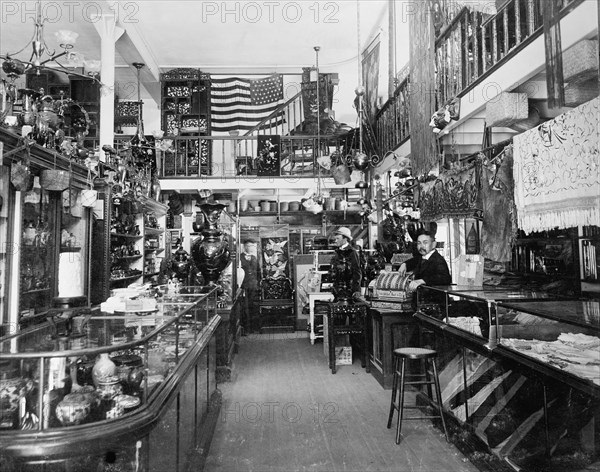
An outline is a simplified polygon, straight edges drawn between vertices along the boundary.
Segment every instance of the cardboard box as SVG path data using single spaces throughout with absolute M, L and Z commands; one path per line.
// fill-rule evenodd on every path
M 481 287 L 483 284 L 484 257 L 480 255 L 460 255 L 459 257 L 458 274 L 456 283 L 459 285 L 474 286 Z
M 352 365 L 352 346 L 341 346 L 336 348 L 336 353 L 335 351 L 336 358 L 335 365 Z

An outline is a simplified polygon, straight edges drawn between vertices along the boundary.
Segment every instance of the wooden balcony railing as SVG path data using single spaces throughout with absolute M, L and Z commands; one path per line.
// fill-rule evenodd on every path
M 173 139 L 172 150 L 167 152 L 157 152 L 158 177 L 167 179 L 215 177 L 220 178 L 238 176 L 256 176 L 258 172 L 257 136 L 179 136 Z M 325 168 L 319 168 L 315 151 L 319 141 L 320 143 L 319 156 L 329 156 L 335 152 L 343 154 L 347 152 L 348 144 L 345 136 L 282 136 L 280 156 L 280 176 L 313 177 L 330 175 Z M 129 141 L 130 136 L 121 136 L 115 139 L 115 147 L 118 151 L 123 147 L 123 143 Z
M 536 37 L 543 33 L 543 17 L 542 6 L 547 0 L 509 0 L 493 15 L 464 8 L 436 38 L 436 91 L 437 105 L 441 106 L 452 98 L 463 95 L 474 85 L 493 70 L 516 53 Z M 583 0 L 560 0 L 561 16 Z
M 394 93 L 393 97 L 389 99 L 375 117 L 375 134 L 379 149 L 382 153 L 396 148 L 408 139 L 410 130 L 409 125 L 409 90 L 410 82 L 408 77 L 400 83 Z
M 255 136 L 260 134 L 265 135 L 277 135 L 284 136 L 288 135 L 299 127 L 302 123 L 304 118 L 303 111 L 303 104 L 302 93 L 301 91 L 288 100 L 276 110 L 257 124 L 256 126 L 245 133 L 245 136 Z
M 542 33 L 543 29 L 542 3 L 550 0 L 509 0 L 493 15 L 463 8 L 439 34 L 436 39 L 436 100 L 438 108 L 453 98 L 462 96 L 470 89 Z M 410 89 L 408 79 L 400 84 L 394 94 L 384 105 L 376 117 L 374 125 L 379 146 L 383 153 L 393 150 L 409 138 L 410 128 L 408 118 Z M 561 16 L 585 0 L 560 0 Z

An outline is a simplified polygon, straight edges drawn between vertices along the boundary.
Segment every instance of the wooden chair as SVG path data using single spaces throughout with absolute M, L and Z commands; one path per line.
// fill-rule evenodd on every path
M 265 277 L 260 281 L 261 300 L 259 306 L 260 325 L 261 329 L 278 328 L 283 328 L 295 330 L 295 311 L 294 292 L 291 279 L 287 277 L 280 277 L 276 278 L 270 277 Z

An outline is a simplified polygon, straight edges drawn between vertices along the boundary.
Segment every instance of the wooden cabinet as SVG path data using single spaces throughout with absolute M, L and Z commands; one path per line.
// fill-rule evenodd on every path
M 18 191 L 10 183 L 11 167 L 17 164 L 23 155 L 22 147 L 18 136 L 0 128 L 0 141 L 3 145 L 3 163 L 0 178 L 0 195 L 2 199 L 0 214 L 0 305 L 1 321 L 9 326 L 23 325 L 42 321 L 57 297 L 61 298 L 88 297 L 88 264 L 89 210 L 81 206 L 77 199 L 78 192 L 86 187 L 87 169 L 37 145 L 31 145 L 29 168 L 31 179 L 30 189 Z M 39 178 L 42 172 L 51 169 L 70 171 L 70 181 L 65 192 L 42 189 Z
M 4 334 L 5 330 L 8 328 L 8 324 L 4 324 L 8 319 L 8 304 L 9 282 L 8 269 L 9 271 L 9 255 L 10 251 L 8 238 L 9 234 L 9 199 L 13 196 L 9 189 L 9 177 L 10 171 L 9 166 L 2 165 L 2 153 L 3 143 L 0 141 L 0 324 L 0 336 Z
M 165 176 L 174 175 L 178 172 L 185 170 L 186 175 L 207 175 L 210 171 L 210 141 L 201 137 L 211 135 L 210 95 L 210 76 L 197 69 L 184 68 L 171 70 L 161 75 L 161 127 L 165 132 L 167 139 L 178 136 L 182 138 L 175 141 L 175 152 L 167 156 L 163 170 Z
M 116 201 L 120 198 L 113 194 L 112 187 L 106 183 L 99 187 L 98 199 L 94 212 L 92 235 L 92 263 L 95 269 L 91 274 L 91 302 L 95 304 L 103 302 L 109 297 L 111 289 L 126 287 L 132 283 L 152 281 L 158 274 L 164 251 L 164 220 L 167 206 L 143 196 L 134 201 Z M 156 228 L 148 226 L 150 219 L 150 213 L 156 220 Z

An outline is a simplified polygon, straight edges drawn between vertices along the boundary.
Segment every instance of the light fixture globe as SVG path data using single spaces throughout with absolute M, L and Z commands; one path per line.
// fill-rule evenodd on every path
M 352 160 L 355 168 L 360 171 L 364 171 L 369 165 L 369 160 L 368 156 L 364 153 L 360 152 L 358 152 L 354 155 Z
M 364 86 L 359 85 L 359 86 L 356 87 L 354 91 L 357 96 L 361 96 L 365 94 L 365 90 L 366 91 Z
M 369 185 L 368 184 L 366 181 L 362 181 L 362 180 L 355 184 L 355 188 L 360 189 L 367 189 Z

